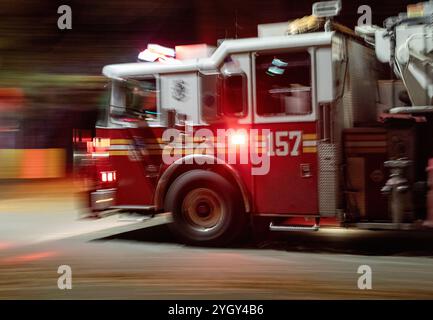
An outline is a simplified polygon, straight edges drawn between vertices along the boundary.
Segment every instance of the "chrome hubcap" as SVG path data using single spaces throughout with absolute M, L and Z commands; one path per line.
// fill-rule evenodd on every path
M 184 199 L 182 206 L 182 211 L 185 218 L 193 227 L 202 231 L 216 228 L 222 220 L 224 210 L 221 199 L 217 193 L 210 189 L 204 188 L 198 188 L 189 192 Z

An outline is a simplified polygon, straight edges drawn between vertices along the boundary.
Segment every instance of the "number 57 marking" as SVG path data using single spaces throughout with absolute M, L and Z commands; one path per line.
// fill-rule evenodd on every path
M 299 150 L 301 142 L 302 136 L 302 131 L 277 131 L 272 133 L 268 136 L 269 146 L 269 155 L 272 156 L 276 155 L 277 156 L 288 156 L 290 151 L 290 156 L 299 156 Z M 290 145 L 293 143 L 292 149 L 290 150 Z

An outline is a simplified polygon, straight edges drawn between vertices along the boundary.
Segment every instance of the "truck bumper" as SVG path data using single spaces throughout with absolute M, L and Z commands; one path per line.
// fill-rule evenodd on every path
M 94 211 L 101 211 L 109 208 L 115 205 L 116 201 L 116 190 L 117 189 L 114 188 L 110 189 L 101 189 L 90 193 L 90 206 L 93 212 Z

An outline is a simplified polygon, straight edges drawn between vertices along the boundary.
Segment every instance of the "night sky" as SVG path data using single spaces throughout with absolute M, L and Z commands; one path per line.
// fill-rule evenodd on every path
M 16 70 L 30 72 L 99 74 L 104 64 L 135 61 L 139 51 L 151 42 L 169 46 L 204 42 L 215 46 L 216 39 L 256 36 L 256 24 L 285 21 L 311 14 L 311 4 L 315 1 L 265 0 L 241 0 L 219 1 L 189 0 L 138 0 L 118 1 L 110 0 L 100 1 L 76 0 L 70 1 L 0 0 L 0 68 L 4 70 Z M 363 4 L 371 5 L 373 13 L 373 24 L 381 24 L 386 17 L 405 11 L 406 5 L 417 1 L 388 0 L 376 1 L 367 0 L 353 1 L 343 0 L 343 11 L 337 20 L 353 28 L 358 18 L 357 8 Z M 57 7 L 62 4 L 70 5 L 73 13 L 72 30 L 58 30 L 57 25 Z

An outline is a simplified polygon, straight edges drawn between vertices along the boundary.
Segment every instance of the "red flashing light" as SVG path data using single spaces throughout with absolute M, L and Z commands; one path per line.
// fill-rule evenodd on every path
M 116 181 L 116 171 L 102 171 L 101 173 L 100 171 L 101 177 L 101 181 L 104 182 L 112 182 Z

